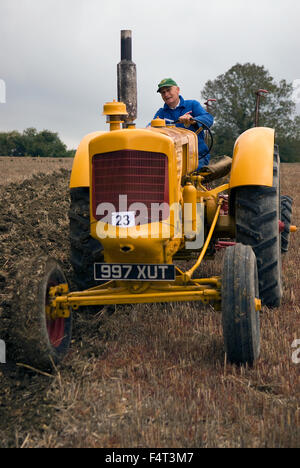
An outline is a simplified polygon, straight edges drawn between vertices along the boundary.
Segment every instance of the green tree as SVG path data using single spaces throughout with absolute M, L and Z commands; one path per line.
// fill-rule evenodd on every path
M 25 152 L 25 148 L 24 141 L 22 136 L 19 132 L 15 131 L 11 131 L 11 132 L 4 133 L 0 133 L 0 155 L 7 156 L 24 156 Z
M 276 134 L 276 142 L 281 144 L 281 153 L 290 153 L 287 147 L 288 141 L 293 141 L 293 150 L 298 151 L 300 140 L 299 119 L 295 117 L 296 106 L 291 97 L 293 90 L 292 84 L 282 79 L 278 84 L 263 66 L 247 63 L 242 65 L 238 63 L 232 67 L 225 73 L 212 80 L 207 81 L 201 93 L 203 99 L 214 98 L 218 101 L 213 105 L 212 112 L 215 118 L 215 123 L 213 129 L 215 137 L 215 154 L 232 154 L 234 143 L 237 137 L 246 130 L 254 126 L 255 119 L 256 91 L 261 88 L 268 90 L 268 94 L 260 99 L 260 116 L 259 125 L 275 128 Z
M 25 130 L 24 135 L 26 139 L 26 153 L 32 156 L 49 157 L 65 157 L 67 150 L 66 146 L 59 138 L 57 133 L 52 132 L 48 130 L 44 130 L 38 133 L 37 133 L 35 129 L 30 128 L 30 129 Z
M 22 134 L 16 131 L 0 133 L 0 155 L 7 156 L 21 156 L 44 157 L 56 157 L 60 158 L 69 157 L 73 157 L 75 152 L 74 150 L 68 150 L 65 144 L 60 139 L 57 133 L 46 130 L 39 132 L 34 128 L 30 127 L 25 130 Z

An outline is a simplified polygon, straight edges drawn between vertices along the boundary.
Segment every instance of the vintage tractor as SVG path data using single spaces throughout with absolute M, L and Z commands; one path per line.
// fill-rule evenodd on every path
M 222 311 L 224 341 L 228 362 L 251 366 L 260 354 L 260 313 L 262 306 L 279 307 L 282 296 L 281 255 L 281 236 L 285 236 L 284 248 L 287 249 L 288 237 L 291 227 L 291 198 L 280 196 L 280 162 L 278 150 L 274 143 L 274 129 L 262 127 L 251 128 L 239 136 L 235 144 L 232 158 L 226 157 L 197 172 L 198 160 L 197 136 L 193 131 L 166 124 L 165 120 L 155 119 L 148 128 L 137 129 L 131 121 L 121 127 L 127 116 L 126 104 L 118 101 L 105 103 L 103 112 L 110 127 L 109 131 L 89 134 L 81 141 L 74 160 L 70 183 L 71 196 L 70 219 L 71 261 L 77 286 L 75 291 L 71 291 L 61 267 L 52 259 L 39 259 L 36 263 L 36 271 L 40 278 L 39 283 L 31 287 L 27 281 L 18 296 L 31 294 L 33 307 L 26 314 L 27 339 L 22 335 L 24 355 L 31 364 L 44 368 L 61 360 L 68 350 L 71 337 L 72 313 L 83 307 L 128 304 L 199 301 Z M 212 255 L 220 248 L 225 248 L 222 275 L 199 277 L 199 268 L 207 255 Z M 225 176 L 228 181 L 210 190 L 207 183 Z M 281 203 L 286 209 L 286 223 L 281 219 Z M 184 268 L 181 263 L 193 260 L 193 266 Z

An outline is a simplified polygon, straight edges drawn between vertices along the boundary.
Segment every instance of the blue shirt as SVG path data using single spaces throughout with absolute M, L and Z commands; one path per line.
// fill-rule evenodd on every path
M 191 111 L 190 116 L 197 118 L 202 122 L 209 127 L 211 127 L 214 120 L 212 115 L 203 109 L 199 102 L 195 100 L 184 100 L 182 96 L 178 96 L 180 97 L 180 102 L 178 106 L 174 109 L 172 109 L 166 104 L 156 112 L 154 118 L 158 117 L 166 120 L 168 124 L 168 120 L 173 122 L 178 120 L 180 116 L 184 115 L 186 113 Z M 209 164 L 210 154 L 208 154 L 204 157 L 201 156 L 206 153 L 208 149 L 204 139 L 204 131 L 201 131 L 198 135 L 198 146 L 199 162 L 198 169 Z M 201 123 L 197 123 L 192 125 L 187 129 L 196 132 L 200 126 L 201 128 Z M 184 128 L 184 124 L 181 123 L 177 123 L 176 126 Z

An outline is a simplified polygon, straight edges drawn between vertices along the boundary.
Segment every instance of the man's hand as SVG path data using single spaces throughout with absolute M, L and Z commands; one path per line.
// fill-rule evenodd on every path
M 186 126 L 184 127 L 188 127 L 192 124 L 196 123 L 192 116 L 190 115 L 192 111 L 190 111 L 188 112 L 182 116 L 179 117 L 179 122 L 184 124 Z

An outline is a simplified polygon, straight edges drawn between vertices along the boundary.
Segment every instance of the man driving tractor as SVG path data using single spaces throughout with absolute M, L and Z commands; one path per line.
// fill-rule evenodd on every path
M 166 123 L 174 123 L 179 127 L 184 127 L 196 133 L 198 137 L 198 148 L 199 160 L 198 169 L 209 164 L 210 156 L 207 146 L 204 139 L 205 135 L 203 130 L 199 131 L 202 123 L 208 127 L 212 126 L 214 119 L 212 115 L 203 109 L 199 102 L 195 100 L 184 100 L 180 93 L 180 89 L 175 81 L 171 78 L 166 78 L 159 83 L 157 92 L 159 92 L 164 102 L 164 106 L 157 111 L 154 118 L 158 117 L 166 120 Z

